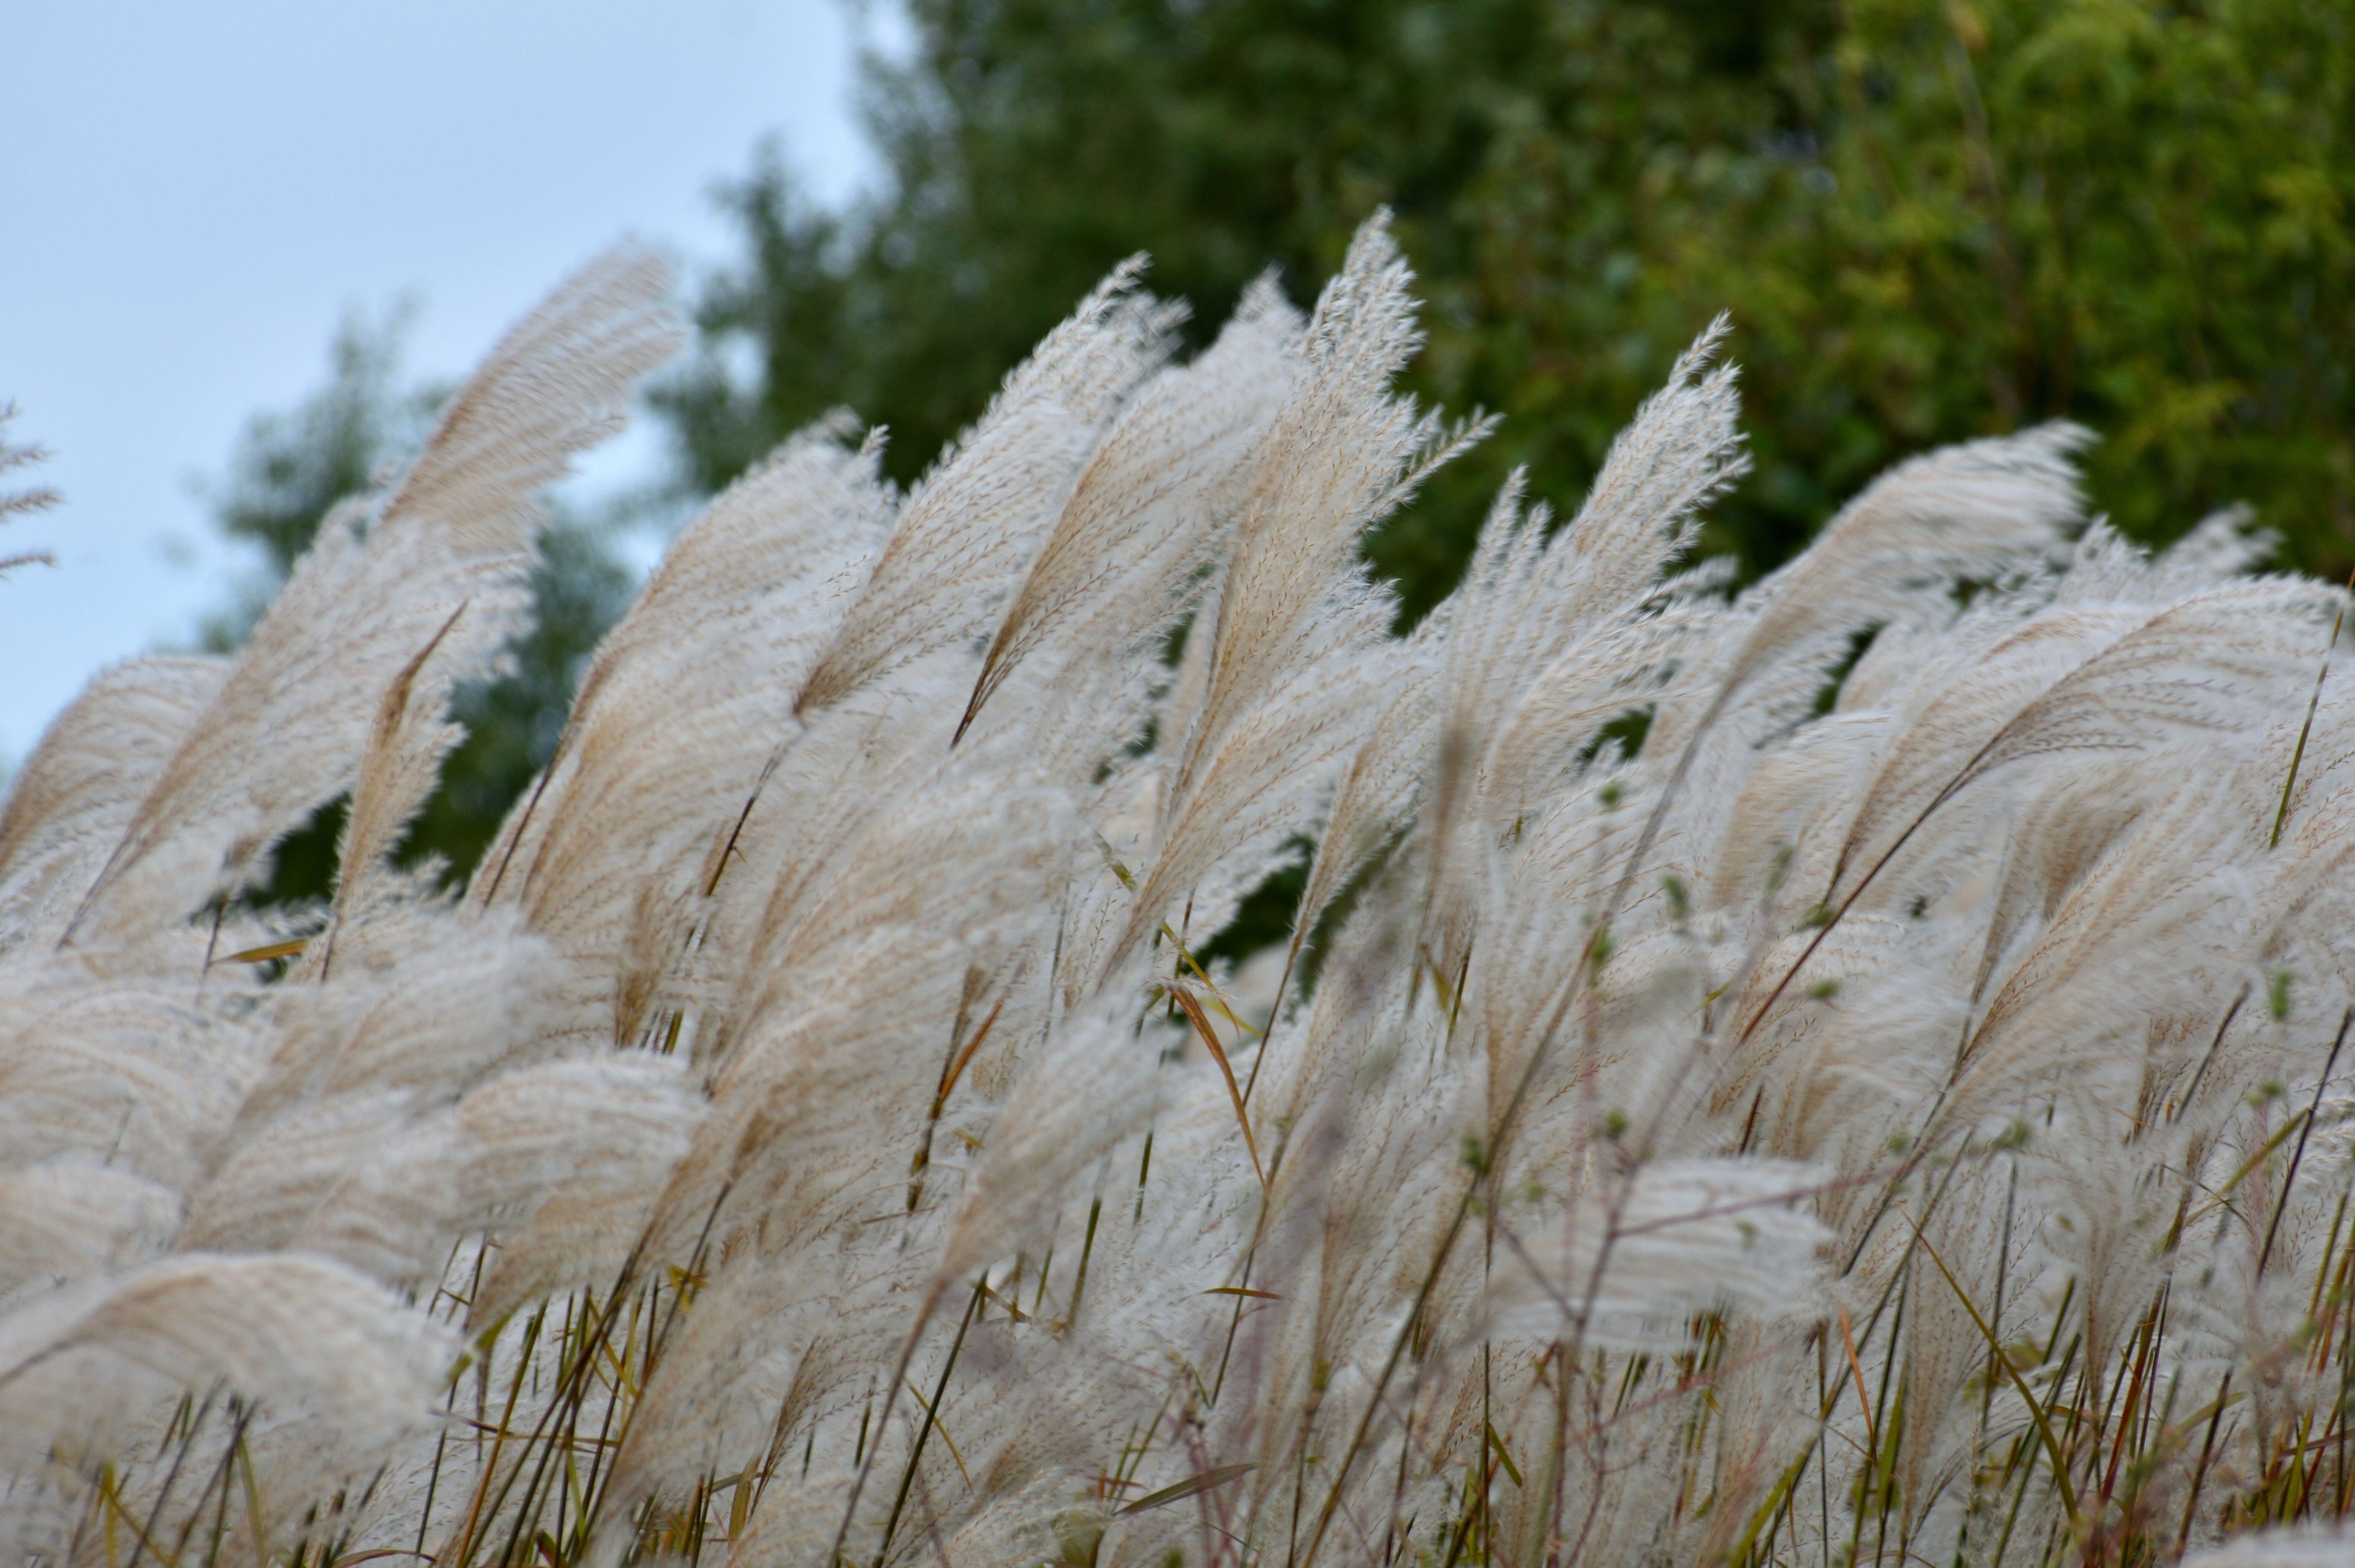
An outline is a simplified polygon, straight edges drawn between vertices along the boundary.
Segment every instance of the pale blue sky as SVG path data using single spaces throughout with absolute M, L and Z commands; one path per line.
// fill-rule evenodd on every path
M 63 507 L 10 527 L 0 552 L 48 549 L 59 568 L 23 568 L 0 585 L 0 761 L 20 761 L 51 715 L 104 663 L 190 636 L 200 613 L 219 602 L 241 560 L 214 538 L 193 480 L 219 474 L 250 412 L 287 406 L 324 379 L 327 340 L 346 308 L 416 299 L 405 369 L 417 376 L 459 375 L 542 292 L 613 237 L 632 231 L 668 246 L 691 273 L 729 255 L 730 233 L 709 199 L 715 181 L 744 171 L 758 140 L 772 133 L 817 194 L 840 200 L 875 175 L 852 118 L 858 43 L 900 42 L 885 0 L 246 0 L 237 5 L 140 0 L 14 6 L 0 57 L 0 397 L 20 406 L 11 435 L 56 453 L 37 479 L 66 492 Z M 601 455 L 575 484 L 589 492 L 628 482 L 659 461 L 660 445 L 642 430 Z

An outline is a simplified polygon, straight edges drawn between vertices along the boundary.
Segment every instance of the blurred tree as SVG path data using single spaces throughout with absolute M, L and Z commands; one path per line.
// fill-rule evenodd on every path
M 370 490 L 421 443 L 453 388 L 399 386 L 398 350 L 407 312 L 397 310 L 374 322 L 347 316 L 331 343 L 329 381 L 290 411 L 252 417 L 211 502 L 220 529 L 260 548 L 263 560 L 228 608 L 206 619 L 200 639 L 208 649 L 227 652 L 240 645 L 333 505 L 348 496 Z M 628 604 L 633 579 L 606 545 L 605 530 L 559 514 L 544 534 L 532 581 L 534 624 L 510 644 L 502 674 L 459 688 L 453 708 L 469 734 L 444 763 L 441 784 L 409 834 L 400 856 L 411 864 L 438 854 L 461 874 L 476 862 L 512 801 L 554 751 L 581 668 L 604 631 Z M 281 846 L 265 901 L 287 901 L 330 891 L 344 805 L 339 800 Z
M 2103 434 L 2088 463 L 2094 501 L 2132 534 L 2162 539 L 2228 501 L 2250 500 L 2302 566 L 2341 574 L 2355 557 L 2355 11 L 2296 0 L 909 0 L 917 48 L 903 67 L 874 67 L 866 112 L 890 176 L 882 192 L 846 214 L 812 206 L 771 155 L 729 192 L 747 249 L 703 294 L 704 356 L 658 396 L 696 488 L 715 489 L 791 429 L 838 403 L 892 428 L 894 472 L 908 478 L 980 408 L 1004 371 L 1119 256 L 1151 251 L 1155 287 L 1193 299 L 1207 334 L 1253 272 L 1273 261 L 1303 293 L 1334 266 L 1354 224 L 1389 202 L 1430 302 L 1416 389 L 1455 406 L 1505 410 L 1505 430 L 1372 544 L 1417 612 L 1453 582 L 1483 498 L 1510 463 L 1529 463 L 1538 494 L 1574 503 L 1616 428 L 1712 314 L 1733 312 L 1758 471 L 1718 513 L 1706 543 L 1760 569 L 1780 560 L 1871 472 L 1916 449 L 2065 414 Z

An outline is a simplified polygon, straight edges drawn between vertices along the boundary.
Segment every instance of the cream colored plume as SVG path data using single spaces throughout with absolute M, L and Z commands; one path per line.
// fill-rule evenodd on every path
M 859 591 L 893 517 L 874 443 L 846 451 L 850 421 L 837 415 L 794 435 L 723 493 L 676 538 L 628 612 L 597 646 L 547 776 L 527 792 L 478 879 L 477 900 L 529 898 L 548 914 L 574 905 L 598 846 L 611 852 L 618 807 L 647 813 L 627 834 L 666 829 L 649 796 L 659 791 L 741 798 L 751 793 L 761 760 L 791 734 L 791 699 Z M 711 826 L 705 812 L 685 811 L 687 836 L 699 846 Z M 698 759 L 695 766 L 679 766 L 681 752 Z M 540 881 L 554 889 L 531 897 Z
M 1066 503 L 1083 463 L 1123 403 L 1167 356 L 1180 312 L 1135 291 L 1141 257 L 1118 267 L 1006 382 L 986 412 L 910 496 L 873 571 L 872 581 L 798 692 L 794 707 L 800 713 L 830 706 L 895 667 L 980 634 L 1001 597 L 1017 581 Z
M 1174 615 L 1233 506 L 1241 468 L 1290 389 L 1296 367 L 1301 323 L 1270 279 L 1253 283 L 1217 342 L 1191 365 L 1161 372 L 1140 389 L 1090 460 L 992 639 L 959 731 L 968 725 L 1015 666 L 1051 644 L 1113 654 L 1131 648 Z
M 457 395 L 402 483 L 378 508 L 348 505 L 331 515 L 206 709 L 143 799 L 121 841 L 84 899 L 74 929 L 130 930 L 142 921 L 176 918 L 257 876 L 263 853 L 312 810 L 355 783 L 378 709 L 407 665 L 431 645 L 433 656 L 410 679 L 432 692 L 485 666 L 512 632 L 521 609 L 538 517 L 532 496 L 563 474 L 570 458 L 618 429 L 631 386 L 677 347 L 666 264 L 648 251 L 625 244 L 592 262 L 511 331 Z M 416 791 L 394 788 L 368 837 L 381 842 Z M 392 743 L 386 763 L 412 753 L 414 743 Z
M 582 988 L 570 1030 L 615 1041 L 632 1041 L 659 999 L 677 1004 L 670 985 L 725 867 L 740 872 L 730 891 L 755 891 L 742 871 L 746 827 L 783 757 L 802 740 L 791 700 L 861 590 L 893 516 L 875 443 L 846 448 L 848 423 L 837 417 L 798 434 L 721 496 L 675 540 L 633 607 L 598 647 L 547 774 L 526 793 L 474 880 L 473 902 L 511 904 L 571 963 Z
M 83 1157 L 60 1157 L 0 1175 L 0 1210 L 8 1219 L 0 1231 L 0 1304 L 16 1300 L 27 1289 L 74 1283 L 113 1271 L 161 1251 L 180 1226 L 178 1196 L 156 1181 Z
M 554 1000 L 564 989 L 564 966 L 545 943 L 498 917 L 463 924 L 431 904 L 413 907 L 376 932 L 376 940 L 321 982 L 282 985 L 270 997 L 271 1051 L 240 1106 L 240 1136 L 252 1136 L 272 1116 L 299 1105 L 347 1094 L 398 1091 L 431 1106 L 445 1106 L 498 1070 L 537 1062 L 549 1054 Z M 408 985 L 402 976 L 418 969 L 434 974 L 432 987 Z
M 1387 213 L 1377 213 L 1355 235 L 1342 271 L 1327 287 L 1307 326 L 1299 371 L 1289 397 L 1258 447 L 1239 503 L 1234 536 L 1216 599 L 1205 688 L 1180 741 L 1175 790 L 1182 800 L 1224 733 L 1289 673 L 1309 662 L 1323 641 L 1321 607 L 1353 574 L 1359 535 L 1407 497 L 1421 476 L 1486 432 L 1484 424 L 1445 441 L 1435 415 L 1417 416 L 1411 400 L 1391 396 L 1390 383 L 1419 346 L 1408 270 L 1389 230 Z
M 476 1323 L 496 1322 L 518 1305 L 582 1285 L 611 1288 L 643 1233 L 660 1193 L 709 1107 L 673 1061 L 629 1051 L 607 1060 L 550 1063 L 506 1074 L 469 1094 L 456 1108 L 457 1193 L 466 1226 L 487 1226 L 499 1250 L 471 1311 Z
M 164 766 L 219 690 L 229 666 L 226 659 L 194 656 L 148 656 L 104 670 L 50 725 L 17 774 L 0 818 L 0 948 L 55 933 L 96 874 Z
M 941 1249 L 935 1275 L 942 1283 L 964 1279 L 1026 1239 L 1070 1197 L 1075 1182 L 1139 1129 L 1151 1113 L 1158 1058 L 1170 1043 L 1164 1031 L 1136 1032 L 1124 1017 L 1135 1011 L 1135 989 L 1114 985 L 1103 998 L 1064 1019 L 1050 1042 L 1032 1053 L 996 1119 L 988 1143 L 967 1184 L 958 1215 Z
M 2341 1525 L 2309 1523 L 2254 1531 L 2226 1542 L 2197 1548 L 2181 1558 L 2182 1568 L 2344 1568 L 2355 1560 L 2355 1533 Z
M 188 984 L 107 979 L 61 961 L 32 970 L 21 963 L 0 974 L 5 1006 L 0 1006 L 0 1168 L 16 1168 L 76 1157 L 101 1160 L 184 1192 L 201 1180 L 218 1156 L 245 1092 L 261 1065 L 267 1038 L 250 1019 L 198 1007 Z
M 1829 1307 L 1819 1253 L 1830 1235 L 1808 1211 L 1808 1201 L 1825 1178 L 1820 1169 L 1763 1158 L 1658 1160 L 1621 1177 L 1604 1177 L 1592 1192 L 1513 1238 L 1511 1265 L 1500 1264 L 1491 1289 L 1495 1335 L 1570 1339 L 1630 1348 L 1682 1344 L 1690 1314 L 1737 1305 L 1765 1316 L 1806 1321 Z
M 1738 688 L 1770 656 L 1785 655 L 1883 614 L 1904 596 L 1964 578 L 2004 578 L 2034 565 L 2055 549 L 2061 531 L 2083 516 L 2077 477 L 2071 457 L 2093 438 L 2083 428 L 2057 421 L 2013 435 L 1958 444 L 1910 459 L 1877 480 L 1833 517 L 1805 554 L 1760 587 L 1764 607 L 1732 661 L 1729 680 Z
M 2038 616 L 2005 637 L 1932 690 L 1875 771 L 1868 790 L 1855 808 L 1833 875 L 1836 880 L 1854 865 L 1859 874 L 1943 795 L 1952 791 L 2005 727 L 2063 676 L 2150 619 L 2151 609 L 2129 604 L 2091 604 Z M 1814 890 L 1828 903 L 1838 888 Z
M 1316 661 L 1263 696 L 1257 706 L 1223 727 L 1213 748 L 1200 757 L 1191 786 L 1165 818 L 1150 869 L 1139 881 L 1129 917 L 1111 952 L 1110 963 L 1131 955 L 1166 922 L 1177 918 L 1199 930 L 1215 930 L 1226 923 L 1241 896 L 1276 867 L 1286 837 L 1308 826 L 1322 795 L 1367 739 L 1386 671 L 1401 661 L 1382 635 L 1391 607 L 1387 592 L 1364 592 L 1337 595 L 1323 610 Z M 1191 918 L 1178 912 L 1181 904 L 1193 907 Z
M 2004 726 L 1965 771 L 1965 780 L 2024 759 L 2074 751 L 2151 752 L 2173 745 L 2229 743 L 2260 731 L 2304 694 L 2344 598 L 2337 591 L 2308 580 L 2263 580 L 2213 589 L 2164 611 L 2064 676 Z
M 2073 453 L 2091 440 L 2090 432 L 2070 423 L 2052 423 L 2011 435 L 1945 447 L 1909 460 L 1873 482 L 1827 524 L 1806 550 L 1744 596 L 1753 617 L 1738 639 L 1728 644 L 1714 690 L 1662 710 L 1652 741 L 1667 752 L 1689 744 L 1733 699 L 1779 667 L 1796 667 L 1807 672 L 1831 662 L 1847 635 L 1877 622 L 1910 620 L 1927 595 L 1943 595 L 1955 580 L 2007 580 L 2033 570 L 2059 552 L 2064 530 L 2083 516 Z
M 420 679 L 422 671 L 466 612 L 462 605 L 400 669 L 378 700 L 376 719 L 368 735 L 337 848 L 337 878 L 328 929 L 319 940 L 318 972 L 325 976 L 332 960 L 335 944 L 348 923 L 363 920 L 413 883 L 389 862 L 403 830 L 423 805 L 437 783 L 442 760 L 464 737 L 464 727 L 443 720 L 449 696 L 447 676 L 430 686 Z
M 412 1288 L 429 1282 L 447 1254 L 456 1230 L 452 1154 L 445 1130 L 400 1091 L 338 1095 L 272 1118 L 229 1149 L 209 1179 L 193 1193 L 181 1251 L 261 1254 L 293 1253 L 328 1257 L 394 1287 Z
M 0 1321 L 0 1439 L 19 1456 L 155 1390 L 200 1391 L 218 1384 L 289 1414 L 306 1411 L 333 1415 L 336 1448 L 350 1456 L 354 1469 L 370 1467 L 378 1445 L 421 1427 L 455 1349 L 448 1334 L 385 1290 L 337 1264 L 297 1255 L 240 1257 L 189 1254 L 152 1262 L 124 1275 L 20 1307 Z
M 1379 672 L 1388 691 L 1370 694 L 1379 715 L 1340 778 L 1309 869 L 1294 923 L 1290 949 L 1295 955 L 1327 910 L 1412 815 L 1427 784 L 1439 729 L 1436 693 L 1442 654 L 1453 619 L 1445 604 L 1421 623 Z
M 1407 271 L 1383 214 L 1376 214 L 1355 236 L 1343 270 L 1327 287 L 1308 325 L 1295 382 L 1243 476 L 1233 536 L 1214 595 L 1198 614 L 1173 699 L 1161 714 L 1171 760 L 1147 867 L 1125 923 L 1104 959 L 1116 964 L 1190 898 L 1213 925 L 1223 923 L 1241 894 L 1274 867 L 1270 853 L 1306 822 L 1380 715 L 1365 701 L 1389 656 L 1379 650 L 1390 597 L 1367 581 L 1356 558 L 1360 534 L 1406 498 L 1423 476 L 1485 434 L 1485 423 L 1447 437 L 1437 421 L 1391 392 L 1391 382 L 1418 345 Z

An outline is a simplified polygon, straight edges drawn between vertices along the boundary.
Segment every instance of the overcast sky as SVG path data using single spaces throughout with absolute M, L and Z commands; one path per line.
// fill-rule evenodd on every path
M 411 377 L 460 375 L 536 297 L 614 236 L 632 231 L 666 245 L 694 272 L 730 255 L 731 233 L 709 199 L 714 182 L 743 172 L 760 138 L 773 133 L 816 194 L 839 200 L 875 176 L 852 117 L 858 48 L 900 41 L 889 0 L 76 0 L 14 8 L 0 58 L 0 398 L 20 407 L 9 436 L 56 453 L 35 479 L 66 492 L 64 507 L 10 527 L 0 552 L 48 549 L 58 568 L 23 568 L 0 585 L 0 763 L 20 762 L 49 718 L 104 663 L 187 638 L 244 560 L 214 538 L 195 481 L 220 474 L 250 412 L 288 407 L 325 379 L 328 339 L 348 306 L 377 314 L 404 293 L 416 302 L 404 369 Z M 642 431 L 597 460 L 576 484 L 590 491 L 625 483 L 660 457 Z

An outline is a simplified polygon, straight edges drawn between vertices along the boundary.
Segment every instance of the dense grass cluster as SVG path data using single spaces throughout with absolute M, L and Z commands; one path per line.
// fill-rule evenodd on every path
M 1743 473 L 1735 380 L 1712 327 L 1619 438 L 1590 496 L 1561 523 L 1508 485 L 1457 592 L 1402 637 L 1360 538 L 1486 427 L 1447 425 L 1391 390 L 1417 344 L 1408 273 L 1378 220 L 1305 318 L 1263 283 L 1204 353 L 1173 362 L 1178 312 L 1117 271 L 1007 380 L 989 412 L 905 495 L 846 415 L 794 436 L 684 532 L 587 669 L 558 752 L 462 891 L 396 854 L 454 738 L 447 699 L 512 633 L 545 486 L 677 346 L 661 265 L 627 248 L 592 263 L 498 347 L 392 488 L 333 517 L 239 656 L 144 658 L 104 674 L 52 727 L 0 816 L 0 1516 L 14 1559 L 47 1564 L 618 1568 L 621 1563 L 1852 1564 L 2330 1561 L 2349 1500 L 2355 872 L 2355 688 L 2339 666 L 2340 592 L 2253 571 L 2264 542 L 2226 515 L 2154 559 L 2084 517 L 2065 425 L 1932 452 L 1859 493 L 1793 563 L 1746 590 L 1691 551 L 1702 510 Z M 348 795 L 334 897 L 293 916 L 250 906 L 275 842 Z M 1292 939 L 1236 966 L 1202 955 L 1273 870 L 1305 861 Z

